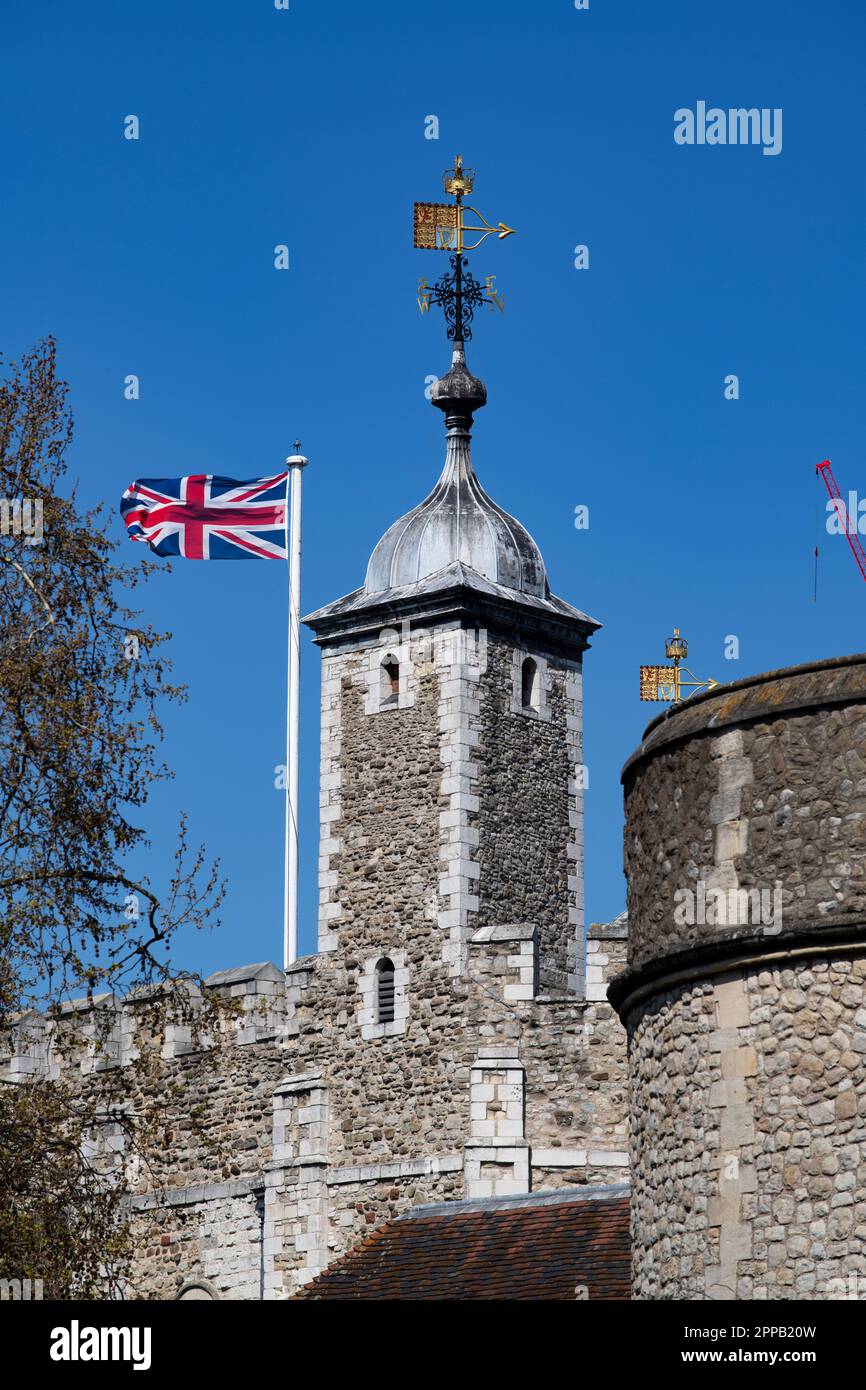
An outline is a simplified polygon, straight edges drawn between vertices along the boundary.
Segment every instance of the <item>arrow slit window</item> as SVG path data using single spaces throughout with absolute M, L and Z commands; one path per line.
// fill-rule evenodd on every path
M 521 702 L 523 710 L 531 710 L 538 711 L 540 704 L 540 677 L 537 664 L 532 657 L 528 657 L 522 662 L 521 675 Z
M 397 705 L 399 701 L 400 687 L 400 669 L 398 660 L 394 655 L 389 653 L 382 661 L 380 669 L 380 708 L 384 708 Z

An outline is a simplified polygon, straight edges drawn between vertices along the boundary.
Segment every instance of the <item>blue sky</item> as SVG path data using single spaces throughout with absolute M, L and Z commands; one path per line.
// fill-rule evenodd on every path
M 440 174 L 458 150 L 479 170 L 473 204 L 520 234 L 474 255 L 475 273 L 496 273 L 507 310 L 481 315 L 468 358 L 490 396 L 475 425 L 475 467 L 492 496 L 527 525 L 543 549 L 555 591 L 604 622 L 586 659 L 587 919 L 606 920 L 623 906 L 620 769 L 654 709 L 637 701 L 638 665 L 663 659 L 662 641 L 675 624 L 688 636 L 695 670 L 725 681 L 774 667 L 862 649 L 863 585 L 843 537 L 825 534 L 824 495 L 813 466 L 829 454 L 843 490 L 866 490 L 864 456 L 863 7 L 853 0 L 730 0 L 724 5 L 555 0 L 442 0 L 434 6 L 293 0 L 287 12 L 264 0 L 72 6 L 52 0 L 6 13 L 0 87 L 2 350 L 12 357 L 48 331 L 57 335 L 78 423 L 71 467 L 85 499 L 116 499 L 133 478 L 209 470 L 242 478 L 276 469 L 298 433 L 312 462 L 305 478 L 303 612 L 357 587 L 378 535 L 428 491 L 442 466 L 443 423 L 424 397 L 425 378 L 448 365 L 442 321 L 418 315 L 414 287 L 436 262 L 411 246 L 411 202 L 440 196 Z M 286 573 L 280 564 L 177 564 L 149 588 L 148 616 L 173 631 L 176 676 L 189 684 L 190 702 L 169 718 L 166 751 L 177 775 L 147 809 L 153 879 L 168 866 L 178 808 L 189 811 L 192 835 L 221 857 L 230 885 L 220 933 L 186 940 L 177 960 L 204 971 L 281 954 L 282 808 L 272 769 L 283 760 Z M 315 943 L 319 657 L 307 638 L 302 677 L 301 950 Z M 674 111 L 697 104 L 783 109 L 783 151 L 674 144 Z M 812 550 L 821 542 L 818 604 L 812 602 Z M 275 244 L 289 245 L 290 270 L 273 269 Z M 123 399 L 126 374 L 140 376 L 140 400 Z M 122 138 L 127 114 L 140 117 L 140 140 Z M 576 505 L 590 506 L 589 530 L 573 527 Z M 589 246 L 589 270 L 574 269 L 575 245 Z M 726 636 L 739 637 L 739 661 L 724 659 Z M 425 116 L 439 117 L 439 141 L 425 139 Z M 724 399 L 727 375 L 739 376 L 739 400 Z

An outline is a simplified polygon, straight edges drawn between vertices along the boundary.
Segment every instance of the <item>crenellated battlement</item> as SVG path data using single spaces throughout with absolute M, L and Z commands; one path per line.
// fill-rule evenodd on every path
M 0 1080 L 19 1082 L 40 1078 L 56 1080 L 80 1078 L 135 1063 L 147 1047 L 156 1048 L 164 1062 L 206 1051 L 215 1045 L 214 1026 L 218 1029 L 220 1042 L 241 1046 L 282 1041 L 292 1035 L 291 1016 L 300 991 L 287 986 L 287 976 L 272 962 L 260 962 L 214 973 L 204 981 L 204 990 L 191 980 L 182 984 L 182 999 L 171 1006 L 156 1030 L 153 1005 L 165 993 L 159 987 L 139 990 L 127 997 L 106 993 L 62 1002 L 53 1017 L 31 1009 L 16 1016 L 0 1037 Z M 207 1022 L 203 1022 L 204 1005 L 208 995 L 230 1007 L 208 1014 Z
M 205 1052 L 214 1046 L 213 1016 L 203 1025 L 204 1005 L 208 995 L 229 1006 L 216 1015 L 220 1043 L 244 1047 L 256 1044 L 289 1044 L 301 1033 L 300 1012 L 310 1005 L 310 989 L 317 971 L 318 956 L 297 959 L 285 972 L 272 962 L 261 962 L 212 973 L 200 987 L 190 980 L 183 985 L 183 1001 L 155 1027 L 152 1006 L 162 993 L 159 988 L 139 990 L 127 997 L 108 993 L 64 1001 L 53 1017 L 31 1009 L 16 1016 L 0 1036 L 0 1079 L 17 1082 L 38 1078 L 71 1080 L 130 1065 L 141 1057 L 146 1045 L 165 1062 Z M 548 997 L 539 993 L 539 946 L 537 929 L 529 924 L 480 928 L 470 942 L 469 978 L 481 986 L 477 999 L 491 1029 L 503 1006 L 542 1004 Z M 609 970 L 609 943 L 615 939 L 625 949 L 626 928 L 618 918 L 615 924 L 590 927 L 588 934 L 589 965 L 587 987 L 582 995 L 567 997 L 570 1003 L 603 1001 Z

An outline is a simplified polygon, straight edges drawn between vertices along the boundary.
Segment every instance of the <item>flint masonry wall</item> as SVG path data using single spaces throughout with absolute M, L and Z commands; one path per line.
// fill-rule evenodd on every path
M 769 673 L 696 698 L 652 723 L 623 773 L 626 808 L 625 865 L 629 883 L 629 964 L 609 992 L 629 1032 L 634 1285 L 636 1298 L 824 1298 L 842 1296 L 851 1276 L 866 1277 L 866 702 L 866 657 L 857 656 Z
M 478 808 L 473 822 L 478 832 L 478 907 L 476 921 L 478 927 L 513 921 L 535 922 L 539 928 L 540 970 L 543 983 L 562 989 L 583 969 L 578 957 L 583 925 L 583 793 L 578 771 L 583 759 L 581 664 L 537 644 L 487 633 L 485 668 L 480 679 L 477 797 Z M 522 662 L 529 657 L 539 666 L 539 708 L 524 710 L 521 700 Z

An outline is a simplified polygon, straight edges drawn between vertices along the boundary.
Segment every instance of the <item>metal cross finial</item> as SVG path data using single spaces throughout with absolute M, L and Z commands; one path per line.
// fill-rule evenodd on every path
M 474 309 L 483 304 L 496 304 L 501 310 L 504 306 L 504 296 L 496 296 L 493 290 L 492 277 L 487 277 L 486 285 L 482 286 L 471 273 L 467 256 L 458 253 L 450 256 L 451 274 L 446 273 L 432 286 L 424 285 L 424 294 L 428 305 L 441 307 L 444 312 L 449 340 L 462 342 L 470 339 L 472 335 L 470 326 Z M 485 288 L 492 293 L 485 295 Z

